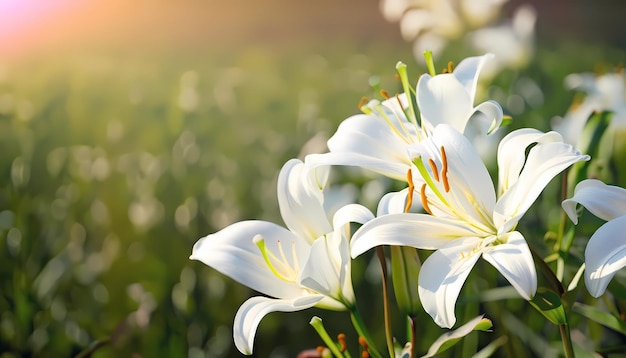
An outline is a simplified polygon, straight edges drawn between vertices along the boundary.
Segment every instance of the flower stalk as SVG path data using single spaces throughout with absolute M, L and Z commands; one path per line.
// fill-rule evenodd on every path
M 376 248 L 376 253 L 381 265 L 382 273 L 383 304 L 384 314 L 384 321 L 386 342 L 390 357 L 394 357 L 393 341 L 393 337 L 391 329 L 391 321 L 389 309 L 388 293 L 387 278 L 387 271 L 386 260 L 383 247 L 380 246 Z
M 316 331 L 320 337 L 331 351 L 335 357 L 340 358 L 347 358 L 344 354 L 340 349 L 337 344 L 330 336 L 326 330 L 323 324 L 322 319 L 317 316 L 315 316 L 311 319 L 310 324 Z

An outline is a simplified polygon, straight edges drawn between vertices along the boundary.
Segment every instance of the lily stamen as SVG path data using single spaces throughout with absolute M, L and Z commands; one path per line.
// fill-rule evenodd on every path
M 363 96 L 360 100 L 358 104 L 358 106 L 359 110 L 363 111 L 363 109 L 369 101 L 369 99 L 367 97 Z
M 360 336 L 359 336 L 358 340 L 359 344 L 363 349 L 361 356 L 363 358 L 370 358 L 369 350 L 369 346 L 367 341 L 364 337 Z
M 381 89 L 380 92 L 381 96 L 386 99 L 386 100 L 390 98 L 390 96 L 388 92 L 384 89 Z
M 407 174 L 408 189 L 407 200 L 404 211 L 406 213 L 408 213 L 412 205 L 413 196 L 414 190 L 414 184 L 412 178 L 412 172 L 411 168 L 409 168 Z
M 338 342 L 340 345 L 340 352 L 344 353 L 347 349 L 346 336 L 344 333 L 341 333 L 337 335 Z
M 420 192 L 421 198 L 421 202 L 423 207 L 425 211 L 432 215 L 432 213 L 429 207 L 428 202 L 426 195 L 426 189 L 427 185 L 428 184 L 424 183 L 421 188 Z
M 442 146 L 441 145 L 440 149 L 442 161 L 442 166 L 441 175 L 444 187 L 444 189 L 446 193 L 450 191 L 450 187 L 447 174 L 448 174 L 448 165 L 447 158 L 444 147 Z
M 446 208 L 450 206 L 448 202 L 444 196 L 438 188 L 433 179 L 434 174 L 429 173 L 421 157 L 413 159 L 413 164 L 416 166 L 422 177 L 428 186 L 439 199 Z M 447 164 L 446 169 L 447 171 Z M 446 179 L 447 181 L 447 176 Z
M 373 112 L 379 115 L 398 137 L 402 138 L 408 145 L 414 142 L 414 140 L 410 132 L 405 126 L 401 119 L 401 115 L 397 113 L 397 110 L 385 106 L 379 102 L 373 100 L 362 108 L 362 110 L 365 114 L 369 114 Z M 397 120 L 398 126 L 393 122 L 388 113 L 386 109 L 390 110 Z M 404 107 L 400 106 L 402 111 L 404 111 Z
M 436 164 L 432 158 L 428 158 L 428 163 L 431 168 L 435 181 L 439 182 L 439 176 L 438 169 L 436 165 Z
M 298 258 L 296 252 L 296 245 L 295 241 L 292 241 L 291 250 L 292 248 L 292 255 L 294 263 L 294 272 L 300 272 L 300 268 Z
M 280 254 L 282 260 L 278 259 L 272 252 L 267 249 L 264 238 L 260 235 L 257 235 L 252 239 L 259 249 L 265 262 L 272 273 L 277 277 L 288 282 L 295 282 L 296 272 L 289 264 L 279 239 L 277 242 Z M 297 258 L 294 254 L 295 263 L 298 267 Z M 292 250 L 293 250 L 295 255 L 295 242 Z M 279 265 L 279 268 L 276 267 L 274 262 Z M 282 270 L 285 274 L 281 273 Z

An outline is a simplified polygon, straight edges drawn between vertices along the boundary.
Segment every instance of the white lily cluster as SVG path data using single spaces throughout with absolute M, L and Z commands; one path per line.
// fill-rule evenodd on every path
M 502 68 L 521 68 L 531 60 L 534 49 L 534 30 L 536 19 L 536 11 L 529 5 L 522 5 L 517 8 L 510 19 L 502 19 L 502 7 L 508 0 L 381 0 L 380 7 L 383 16 L 390 22 L 399 22 L 402 37 L 407 41 L 413 42 L 414 53 L 417 60 L 422 59 L 422 53 L 427 50 L 432 51 L 436 56 L 440 55 L 450 42 L 460 41 L 480 52 L 490 52 L 497 55 L 496 60 L 492 65 L 493 73 Z
M 532 253 L 523 232 L 517 230 L 518 223 L 553 178 L 573 164 L 591 159 L 563 140 L 559 133 L 526 128 L 512 131 L 501 140 L 497 149 L 498 179 L 496 186 L 473 143 L 463 134 L 469 121 L 482 122 L 485 136 L 499 128 L 504 113 L 496 101 L 475 104 L 478 76 L 492 54 L 466 58 L 444 74 L 422 74 L 415 87 L 410 84 L 405 64 L 396 65 L 405 91 L 381 102 L 373 100 L 361 107 L 364 113 L 344 119 L 328 143 L 329 152 L 288 161 L 280 171 L 277 188 L 280 211 L 286 227 L 263 221 L 241 221 L 200 239 L 194 246 L 191 258 L 201 261 L 222 273 L 265 295 L 251 298 L 242 305 L 236 315 L 234 325 L 235 344 L 242 353 L 251 354 L 256 330 L 262 318 L 270 312 L 302 310 L 314 306 L 329 309 L 355 311 L 356 301 L 351 280 L 351 259 L 382 245 L 400 246 L 433 251 L 416 273 L 419 298 L 424 309 L 440 327 L 451 328 L 456 324 L 455 306 L 463 285 L 474 266 L 481 257 L 498 270 L 523 299 L 531 300 L 537 291 L 537 275 Z M 624 255 L 618 260 L 611 256 L 603 242 L 619 226 L 623 227 L 625 210 L 621 204 L 612 212 L 602 211 L 605 192 L 618 192 L 621 201 L 626 201 L 626 191 L 606 188 L 595 182 L 580 183 L 573 198 L 564 202 L 563 206 L 572 220 L 576 220 L 575 203 L 582 204 L 600 217 L 611 221 L 589 242 L 587 283 L 594 295 L 602 293 L 616 269 L 625 265 Z M 334 166 L 355 166 L 407 183 L 406 189 L 382 196 L 376 218 L 368 208 L 356 203 L 347 204 L 334 213 L 326 208 L 325 189 L 328 185 L 329 169 Z M 362 225 L 352 234 L 349 223 Z M 625 244 L 618 249 L 619 254 L 626 252 Z M 466 325 L 462 332 L 473 330 Z

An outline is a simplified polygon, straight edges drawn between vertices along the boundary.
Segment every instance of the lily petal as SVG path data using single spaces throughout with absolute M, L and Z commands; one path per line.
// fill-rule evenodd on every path
M 565 211 L 572 221 L 577 225 L 578 217 L 576 210 L 577 204 L 581 204 L 588 210 L 596 216 L 606 221 L 609 221 L 626 214 L 626 189 L 617 186 L 605 185 L 602 181 L 594 179 L 589 179 L 581 181 L 577 184 L 572 198 L 563 201 L 562 206 Z
M 409 246 L 422 249 L 437 249 L 458 238 L 477 235 L 463 222 L 442 218 L 426 214 L 400 213 L 378 217 L 366 223 L 355 232 L 350 242 L 352 257 L 356 257 L 374 247 L 382 245 L 392 245 Z
M 554 131 L 545 133 L 535 129 L 529 128 L 523 128 L 511 132 L 502 139 L 498 147 L 498 151 L 497 158 L 499 171 L 498 186 L 498 196 L 500 196 L 518 181 L 522 169 L 526 160 L 526 149 L 531 145 L 535 143 L 562 142 L 563 140 L 560 134 Z
M 495 101 L 490 100 L 484 102 L 480 104 L 474 108 L 474 112 L 470 118 L 473 122 L 477 122 L 480 128 L 481 133 L 485 133 L 489 134 L 498 129 L 502 123 L 503 117 L 503 110 L 499 103 Z
M 346 238 L 342 238 L 341 233 L 337 232 L 320 238 L 313 244 L 310 255 L 301 271 L 300 283 L 304 286 L 333 299 L 322 302 L 324 309 L 345 310 L 347 306 L 354 302 L 354 294 L 352 288 L 350 273 L 350 260 L 348 243 Z
M 374 219 L 374 215 L 369 209 L 364 206 L 357 204 L 348 204 L 338 210 L 335 214 L 333 218 L 333 226 L 335 230 L 343 228 L 346 224 L 351 223 L 356 223 L 363 224 L 373 219 Z
M 291 159 L 283 165 L 278 177 L 277 190 L 279 206 L 282 217 L 287 227 L 293 232 L 303 236 L 310 244 L 320 236 L 332 230 L 331 225 L 324 209 L 322 188 L 319 187 L 316 181 L 320 175 L 314 170 L 306 166 L 303 162 L 297 159 Z
M 585 252 L 585 274 L 584 274 L 586 286 L 591 295 L 595 297 L 601 296 L 605 291 L 610 281 L 618 270 L 626 266 L 626 236 L 623 235 L 626 228 L 626 214 L 607 222 L 598 229 L 591 237 L 587 245 Z
M 479 74 L 483 66 L 493 55 L 488 54 L 481 56 L 467 58 L 460 62 L 451 74 L 443 74 L 432 76 L 425 74 L 419 78 L 417 88 L 417 103 L 422 115 L 423 125 L 429 131 L 441 123 L 448 123 L 463 134 L 467 122 L 474 111 L 473 106 Z
M 405 209 L 408 193 L 410 191 L 406 188 L 398 192 L 393 192 L 385 194 L 381 199 L 377 207 L 377 216 L 381 216 L 391 214 L 403 213 Z M 420 202 L 420 195 L 418 190 L 414 190 L 410 212 L 418 212 L 424 210 Z
M 302 285 L 335 299 L 335 303 L 329 299 L 322 302 L 323 308 L 336 309 L 343 309 L 354 302 L 354 294 L 350 274 L 351 261 L 347 234 L 349 229 L 346 225 L 351 222 L 364 223 L 374 218 L 370 210 L 359 204 L 349 204 L 338 210 L 334 217 L 334 231 L 314 241 L 309 258 L 302 269 L 300 281 Z
M 265 297 L 252 297 L 242 304 L 236 314 L 233 326 L 233 336 L 236 347 L 242 353 L 248 355 L 252 354 L 254 338 L 259 324 L 263 317 L 269 313 L 274 312 L 291 312 L 303 310 L 312 307 L 324 297 L 321 295 L 309 295 L 291 299 L 273 299 Z
M 554 177 L 574 163 L 581 161 L 589 160 L 590 156 L 581 154 L 577 149 L 570 145 L 562 142 L 551 142 L 536 145 L 530 150 L 528 157 L 517 182 L 508 189 L 498 201 L 494 210 L 494 222 L 500 233 L 510 231 L 533 203 L 546 186 Z
M 215 233 L 199 239 L 194 245 L 190 259 L 198 260 L 242 284 L 267 295 L 280 298 L 300 296 L 304 290 L 294 282 L 290 282 L 280 279 L 270 270 L 259 249 L 253 241 L 254 236 L 260 235 L 265 239 L 268 250 L 278 254 L 278 246 L 280 242 L 291 245 L 284 251 L 290 261 L 294 261 L 291 248 L 292 243 L 298 261 L 304 262 L 308 256 L 309 246 L 303 239 L 298 237 L 288 230 L 278 225 L 263 221 L 241 221 L 233 224 Z
M 457 320 L 454 312 L 457 299 L 464 283 L 472 268 L 480 257 L 480 251 L 476 251 L 480 246 L 482 239 L 475 237 L 468 237 L 453 241 L 436 251 L 423 263 L 419 276 L 419 295 L 425 310 L 433 319 L 435 323 L 444 328 L 451 328 Z
M 412 142 L 416 135 L 414 127 L 407 122 L 396 119 L 396 114 L 389 113 L 388 122 L 380 116 L 374 114 L 370 115 L 360 114 L 345 119 L 339 126 L 336 132 L 328 141 L 328 147 L 331 153 L 308 155 L 305 160 L 314 166 L 323 165 L 338 165 L 359 166 L 399 180 L 404 180 L 407 171 L 411 164 L 406 154 L 406 146 Z M 399 122 L 403 122 L 401 127 Z
M 431 131 L 438 125 L 444 123 L 450 125 L 460 132 L 463 132 L 472 112 L 473 106 L 473 94 L 469 93 L 462 83 L 452 74 L 442 74 L 432 77 L 427 74 L 420 76 L 417 87 L 417 104 L 420 109 L 422 121 L 422 125 L 426 131 Z
M 490 52 L 481 56 L 470 57 L 463 60 L 457 65 L 453 72 L 454 75 L 457 79 L 465 88 L 467 92 L 471 94 L 471 100 L 474 101 L 479 75 L 483 67 L 488 61 L 494 57 Z
M 506 241 L 506 243 L 497 245 L 491 247 L 483 253 L 483 258 L 490 263 L 505 277 L 524 299 L 529 300 L 533 297 L 536 292 L 537 286 L 537 275 L 532 256 L 528 246 L 523 236 L 519 232 L 515 231 L 499 237 L 500 240 Z

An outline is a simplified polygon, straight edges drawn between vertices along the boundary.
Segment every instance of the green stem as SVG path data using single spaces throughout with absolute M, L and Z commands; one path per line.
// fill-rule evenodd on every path
M 568 218 L 565 211 L 561 209 L 561 216 L 558 229 L 557 238 L 557 251 L 558 255 L 557 262 L 557 271 L 556 275 L 558 279 L 562 281 L 564 277 L 564 273 L 565 259 L 562 254 L 568 252 L 571 246 L 571 240 L 564 248 L 563 243 Z M 566 169 L 563 173 L 561 177 L 561 202 L 567 199 L 568 193 L 568 177 L 569 169 Z
M 560 297 L 565 293 L 563 286 L 547 263 L 544 261 L 534 249 L 530 248 L 532 256 L 545 276 L 551 284 Z M 571 340 L 568 324 L 560 324 L 559 328 L 564 349 L 566 358 L 573 358 L 574 356 L 573 346 Z
M 359 336 L 364 338 L 367 341 L 369 354 L 371 354 L 373 358 L 383 358 L 374 344 L 366 328 L 362 318 L 355 305 L 350 308 L 350 314 L 353 325 Z
M 425 60 L 427 65 L 428 73 L 432 76 L 434 77 L 436 75 L 436 71 L 435 69 L 433 56 L 432 51 L 425 51 L 424 54 Z
M 396 69 L 400 77 L 403 89 L 407 97 L 408 102 L 409 106 L 409 113 L 406 114 L 408 118 L 414 125 L 419 126 L 418 120 L 415 108 L 411 94 L 411 85 L 409 81 L 407 69 L 407 65 L 401 62 L 397 62 Z
M 417 341 L 416 343 L 417 335 L 417 331 L 416 326 L 415 317 L 411 316 L 407 316 L 409 317 L 411 331 L 410 338 L 411 345 L 410 350 L 410 357 L 412 358 L 416 357 L 416 347 Z
M 565 233 L 565 229 L 567 221 L 567 215 L 565 211 L 561 209 L 561 219 L 559 224 L 557 242 L 557 247 L 559 251 L 561 251 L 563 242 L 562 241 Z M 561 202 L 567 199 L 568 193 L 567 195 L 568 189 L 568 177 L 569 169 L 567 169 L 562 173 L 561 188 Z
M 334 341 L 329 335 L 325 329 L 322 321 L 319 317 L 315 316 L 311 319 L 310 324 L 317 332 L 320 337 L 335 356 L 339 358 L 345 357 L 343 353 L 339 349 Z
M 387 276 L 387 272 L 386 261 L 384 253 L 384 249 L 381 245 L 376 248 L 376 252 L 381 265 L 382 273 L 383 302 L 384 314 L 385 333 L 387 346 L 389 353 L 389 357 L 394 357 L 393 342 L 393 338 L 391 330 L 391 321 L 390 317 L 388 297 Z
M 566 324 L 560 324 L 559 327 L 560 332 L 564 348 L 565 356 L 567 358 L 574 358 L 575 356 L 572 343 L 569 328 L 570 327 Z

